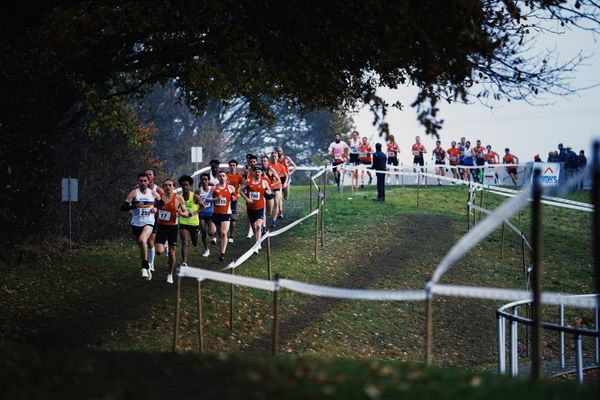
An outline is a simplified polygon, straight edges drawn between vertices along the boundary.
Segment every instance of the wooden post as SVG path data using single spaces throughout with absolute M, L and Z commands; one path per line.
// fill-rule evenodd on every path
M 233 332 L 233 322 L 234 316 L 233 318 L 234 310 L 234 286 L 232 283 L 230 286 L 230 300 L 229 321 L 229 327 Z M 230 269 L 232 277 L 234 274 L 235 267 Z
M 278 295 L 279 289 L 278 284 L 273 294 L 273 330 L 272 347 L 272 351 L 273 355 L 277 354 L 279 346 L 279 308 Z M 279 280 L 279 274 L 275 274 L 275 280 L 277 284 Z
M 543 270 L 542 267 L 542 238 L 541 231 L 542 227 L 541 184 L 541 172 L 537 167 L 534 171 L 532 194 L 532 250 L 533 272 L 532 287 L 533 285 L 533 314 L 532 347 L 533 352 L 532 357 L 532 380 L 540 380 L 543 373 L 542 357 L 543 353 L 542 342 L 542 337 L 543 333 L 542 328 L 541 280 Z
M 471 223 L 471 213 L 469 203 L 471 199 L 470 184 L 470 182 L 469 181 L 468 188 L 467 206 L 467 214 L 468 220 L 467 231 L 471 230 L 470 229 Z
M 271 280 L 272 280 L 272 266 L 271 247 L 271 238 L 269 235 L 267 238 L 267 251 L 268 271 L 268 279 Z
M 426 295 L 425 310 L 425 365 L 431 365 L 432 361 L 432 296 L 430 287 L 426 284 L 425 291 Z
M 500 259 L 503 259 L 504 249 L 504 244 L 505 228 L 505 224 L 503 220 L 502 225 L 501 235 L 500 252 Z
M 199 344 L 199 348 L 200 352 L 204 352 L 203 329 L 203 324 L 202 305 L 201 282 L 200 278 L 197 281 L 197 297 L 198 319 L 198 326 Z
M 524 235 L 522 232 L 521 237 L 522 257 L 522 262 L 524 274 L 525 278 L 527 278 L 527 269 L 525 253 L 525 242 Z
M 310 175 L 309 178 L 309 199 L 310 197 L 309 205 L 309 209 L 312 213 L 313 194 L 313 186 L 312 175 Z
M 172 350 L 173 352 L 177 352 L 177 347 L 179 332 L 180 307 L 180 298 L 181 282 L 181 278 L 178 274 L 177 278 L 176 299 L 176 308 L 174 326 L 174 330 Z

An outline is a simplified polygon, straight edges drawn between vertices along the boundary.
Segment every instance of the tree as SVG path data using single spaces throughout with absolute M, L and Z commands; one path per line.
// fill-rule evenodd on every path
M 495 98 L 530 99 L 544 92 L 568 93 L 573 89 L 565 84 L 563 72 L 568 72 L 584 58 L 580 55 L 564 64 L 555 64 L 550 56 L 526 57 L 529 42 L 548 20 L 598 31 L 600 8 L 595 0 L 403 0 L 387 2 L 373 0 L 315 1 L 239 0 L 199 1 L 136 0 L 99 2 L 75 0 L 19 2 L 14 12 L 3 12 L 0 69 L 0 106 L 2 110 L 0 157 L 1 164 L 0 223 L 14 222 L 9 215 L 21 216 L 20 199 L 27 192 L 33 205 L 44 203 L 42 193 L 58 183 L 52 164 L 70 127 L 85 123 L 81 136 L 120 135 L 132 146 L 139 146 L 138 129 L 127 101 L 130 95 L 143 96 L 147 88 L 173 80 L 191 109 L 201 113 L 213 98 L 226 103 L 245 99 L 250 113 L 262 122 L 274 122 L 271 106 L 273 100 L 302 112 L 320 109 L 347 111 L 364 101 L 384 116 L 388 105 L 375 95 L 378 86 L 394 87 L 411 82 L 421 90 L 412 104 L 425 130 L 434 134 L 442 127 L 437 108 L 438 101 L 463 101 L 470 95 Z

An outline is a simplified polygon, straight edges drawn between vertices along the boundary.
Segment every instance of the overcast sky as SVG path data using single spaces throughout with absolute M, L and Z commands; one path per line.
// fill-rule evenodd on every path
M 545 162 L 549 151 L 556 149 L 559 142 L 571 147 L 577 152 L 582 149 L 590 153 L 592 138 L 600 138 L 600 87 L 595 87 L 566 98 L 546 96 L 547 102 L 554 104 L 542 106 L 532 106 L 522 102 L 498 102 L 492 110 L 478 103 L 467 105 L 460 104 L 444 105 L 440 106 L 441 116 L 445 121 L 440 136 L 444 149 L 450 148 L 450 142 L 464 136 L 474 144 L 475 140 L 480 139 L 484 145 L 489 144 L 501 155 L 506 146 L 523 162 L 532 160 L 535 154 L 539 154 Z M 574 73 L 574 87 L 586 87 L 600 83 L 600 38 L 584 31 L 573 31 L 561 36 L 549 35 L 538 41 L 537 49 L 556 48 L 563 60 L 573 57 L 581 50 L 592 57 Z M 420 135 L 427 149 L 431 150 L 434 146 L 434 139 L 425 135 L 422 127 L 417 123 L 414 109 L 408 106 L 402 111 L 391 109 L 386 119 L 390 128 L 390 133 L 394 134 L 402 150 L 400 161 L 411 164 L 410 149 L 416 135 Z M 383 142 L 376 134 L 376 129 L 372 124 L 373 117 L 368 109 L 362 108 L 354 117 L 356 127 L 362 136 L 369 136 L 376 142 Z M 413 101 L 417 92 L 414 88 L 409 87 L 397 90 L 381 89 L 378 94 L 391 103 L 399 100 L 407 106 Z M 430 151 L 426 161 L 432 156 Z

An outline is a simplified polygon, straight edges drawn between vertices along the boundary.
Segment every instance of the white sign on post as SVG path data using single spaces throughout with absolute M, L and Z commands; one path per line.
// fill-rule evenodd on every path
M 201 163 L 202 161 L 202 147 L 191 147 L 191 162 L 194 163 Z
M 62 178 L 62 202 L 78 202 L 78 179 L 74 178 Z
M 539 168 L 541 171 L 542 185 L 546 186 L 555 185 L 559 185 L 560 163 L 533 163 L 533 168 Z M 533 179 L 533 173 L 532 175 L 532 181 Z
M 484 169 L 483 184 L 486 185 L 495 185 L 497 184 L 496 177 L 496 167 L 490 166 L 486 166 Z

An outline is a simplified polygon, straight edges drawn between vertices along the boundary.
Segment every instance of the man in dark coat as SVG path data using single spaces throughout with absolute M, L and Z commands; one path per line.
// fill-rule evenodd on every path
M 376 171 L 377 182 L 378 198 L 373 200 L 382 202 L 385 201 L 385 179 L 386 163 L 387 159 L 386 154 L 382 152 L 382 146 L 379 142 L 376 145 L 376 150 L 373 154 L 373 163 L 371 168 Z

